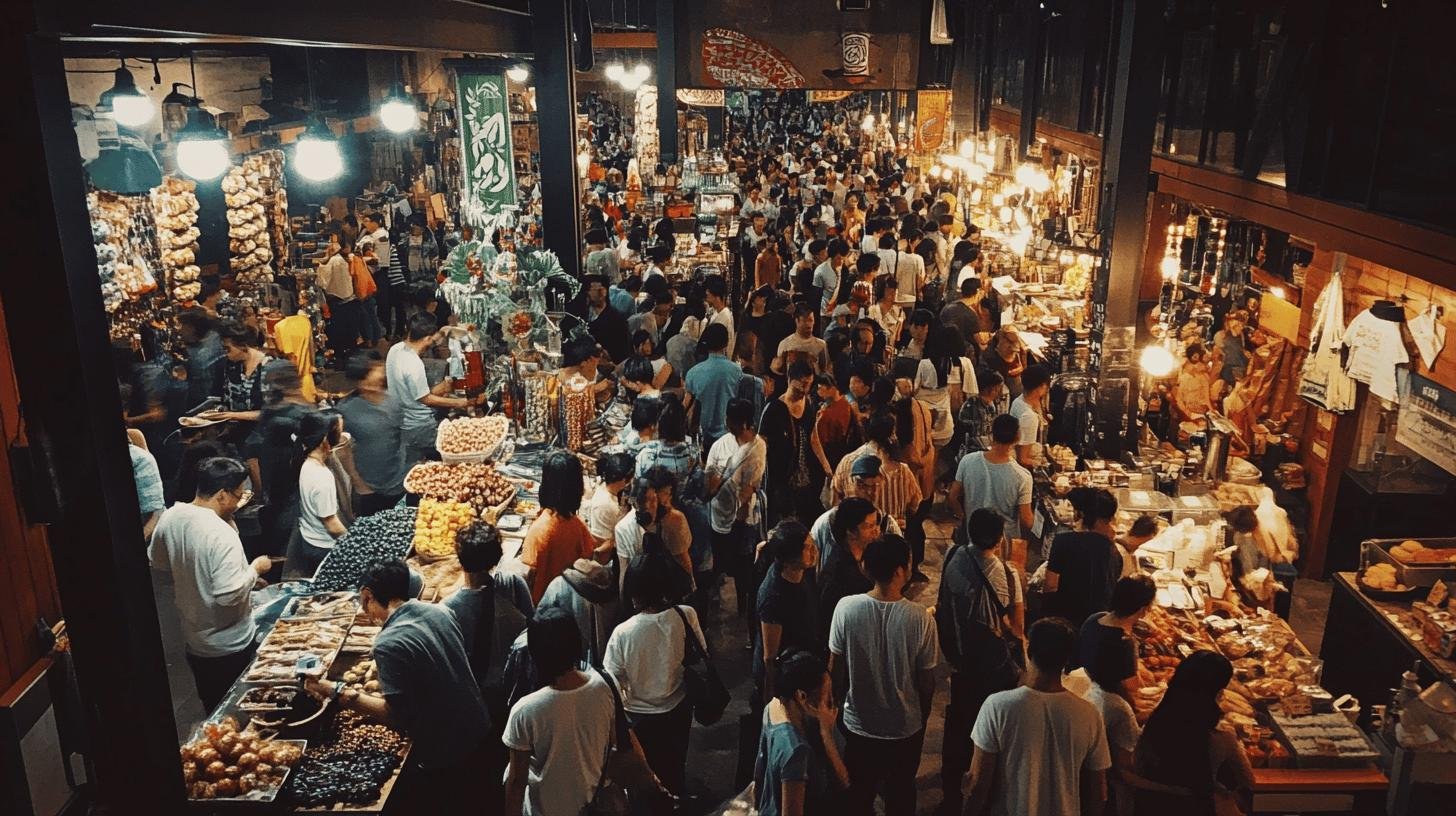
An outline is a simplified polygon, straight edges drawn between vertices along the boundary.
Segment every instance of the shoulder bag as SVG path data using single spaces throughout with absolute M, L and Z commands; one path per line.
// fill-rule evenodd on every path
M 591 799 L 582 809 L 580 816 L 628 816 L 631 812 L 626 789 L 620 778 L 627 775 L 626 764 L 634 760 L 630 734 L 630 727 L 627 723 L 624 705 L 616 685 L 608 673 L 597 670 L 611 691 L 614 700 L 613 733 L 604 756 L 599 778 Z
M 682 621 L 684 628 L 685 648 L 682 662 L 688 701 L 692 708 L 694 718 L 700 725 L 709 726 L 719 722 L 731 698 L 730 693 L 713 666 L 703 646 L 698 640 L 681 607 L 674 606 L 674 610 Z

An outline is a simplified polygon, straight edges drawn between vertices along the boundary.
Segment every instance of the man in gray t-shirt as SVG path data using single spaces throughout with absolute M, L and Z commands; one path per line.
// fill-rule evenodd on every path
M 871 813 L 877 789 L 882 787 L 887 815 L 914 814 L 915 780 L 935 686 L 934 670 L 941 659 L 935 622 L 925 607 L 904 598 L 903 589 L 911 573 L 910 545 L 900 536 L 885 536 L 872 541 L 864 551 L 860 566 L 876 586 L 867 593 L 843 597 L 835 607 L 830 628 L 830 668 L 843 661 L 849 685 L 843 708 L 846 737 L 845 761 L 851 783 L 845 799 L 850 813 Z
M 963 457 L 958 465 L 955 480 L 949 487 L 948 503 L 953 513 L 963 520 L 978 508 L 992 509 L 1005 520 L 1007 539 L 1023 537 L 1023 528 L 1029 536 L 1033 521 L 1031 506 L 1032 490 L 1032 477 L 1029 471 L 1016 462 L 1014 453 L 1020 428 L 1015 417 L 1003 414 L 992 421 L 991 450 L 970 453 Z
M 401 431 L 406 468 L 421 460 L 439 458 L 435 455 L 434 440 L 437 423 L 435 408 L 466 408 L 472 403 L 469 398 L 447 396 L 452 382 L 447 378 L 432 388 L 429 383 L 421 355 L 435 345 L 439 330 L 434 316 L 426 312 L 420 312 L 410 317 L 406 337 L 390 349 L 386 357 L 385 370 L 389 393 L 399 403 L 401 411 Z M 483 392 L 476 401 L 484 401 Z

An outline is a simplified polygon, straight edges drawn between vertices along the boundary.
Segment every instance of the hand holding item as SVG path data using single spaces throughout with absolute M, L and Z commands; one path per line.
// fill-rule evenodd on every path
M 256 558 L 251 562 L 252 569 L 260 576 L 267 574 L 273 567 L 273 562 L 268 556 L 264 555 Z

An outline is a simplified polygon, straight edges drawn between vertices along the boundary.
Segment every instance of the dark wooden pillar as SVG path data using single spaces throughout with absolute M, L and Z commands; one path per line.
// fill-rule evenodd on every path
M 1114 29 L 1113 68 L 1110 72 L 1109 103 L 1103 157 L 1105 172 L 1101 231 L 1103 244 L 1102 265 L 1094 279 L 1093 356 L 1099 360 L 1098 421 L 1104 456 L 1133 445 L 1131 416 L 1135 408 L 1139 373 L 1135 326 L 1138 312 L 1141 267 L 1148 216 L 1152 147 L 1158 109 L 1163 26 L 1162 5 L 1131 0 L 1118 0 Z
M 677 163 L 679 142 L 676 92 L 677 88 L 676 63 L 677 38 L 676 33 L 678 13 L 676 0 L 656 0 L 657 20 L 657 50 L 656 79 L 658 90 L 658 114 L 659 148 L 661 160 L 664 165 Z M 652 168 L 641 168 L 644 174 L 650 172 Z
M 539 0 L 532 4 L 537 98 L 543 102 L 537 106 L 541 160 L 542 220 L 544 246 L 557 254 L 564 269 L 574 275 L 580 274 L 581 249 L 580 214 L 580 180 L 577 176 L 575 83 L 569 0 Z

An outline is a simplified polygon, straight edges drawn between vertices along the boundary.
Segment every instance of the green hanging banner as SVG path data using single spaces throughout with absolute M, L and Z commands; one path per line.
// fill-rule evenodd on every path
M 483 68 L 462 67 L 456 67 L 458 118 L 463 156 L 461 222 L 483 230 L 491 230 L 516 209 L 517 200 L 511 139 L 511 127 L 506 79 L 500 71 Z

